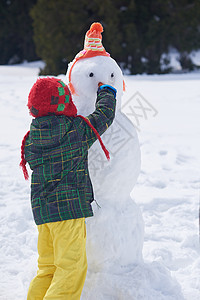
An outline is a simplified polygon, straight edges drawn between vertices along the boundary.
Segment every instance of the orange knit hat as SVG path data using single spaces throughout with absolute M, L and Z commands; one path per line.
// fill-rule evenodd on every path
M 75 94 L 75 90 L 71 82 L 71 73 L 75 63 L 81 59 L 94 57 L 97 56 L 105 56 L 110 57 L 109 53 L 105 51 L 105 49 L 102 44 L 102 37 L 101 33 L 103 32 L 103 26 L 99 23 L 93 23 L 90 28 L 87 32 L 85 37 L 84 48 L 84 49 L 77 54 L 71 67 L 69 73 L 69 87 L 72 94 Z

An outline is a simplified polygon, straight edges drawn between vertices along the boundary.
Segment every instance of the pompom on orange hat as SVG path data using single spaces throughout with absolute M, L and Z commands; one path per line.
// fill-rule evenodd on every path
M 110 57 L 110 55 L 105 49 L 102 44 L 102 37 L 101 33 L 103 32 L 103 26 L 99 23 L 93 23 L 90 28 L 87 32 L 85 36 L 84 47 L 84 49 L 77 54 L 70 69 L 69 74 L 69 87 L 72 94 L 75 94 L 75 90 L 73 85 L 71 82 L 71 73 L 74 66 L 80 59 L 89 58 L 97 56 L 105 56 Z

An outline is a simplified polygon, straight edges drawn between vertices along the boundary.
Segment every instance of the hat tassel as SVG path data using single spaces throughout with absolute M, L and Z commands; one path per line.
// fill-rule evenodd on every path
M 21 150 L 21 158 L 20 167 L 22 167 L 23 172 L 25 180 L 28 180 L 29 178 L 28 172 L 26 166 L 27 160 L 26 162 L 24 150 L 25 146 L 26 140 L 30 133 L 30 131 L 28 131 L 24 137 L 22 141 Z
M 77 117 L 79 117 L 83 119 L 90 127 L 93 131 L 97 137 L 104 152 L 106 156 L 107 160 L 110 160 L 110 156 L 109 151 L 108 151 L 103 143 L 103 142 L 99 134 L 92 124 L 91 124 L 89 120 L 81 115 L 77 115 Z

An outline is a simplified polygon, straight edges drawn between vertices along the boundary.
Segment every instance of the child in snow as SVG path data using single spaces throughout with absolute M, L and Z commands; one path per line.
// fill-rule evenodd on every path
M 25 136 L 22 142 L 21 153 L 21 165 L 26 180 L 28 177 L 26 166 L 27 161 L 32 171 L 31 188 L 31 201 L 34 219 L 38 228 L 38 270 L 37 275 L 30 283 L 27 300 L 58 300 L 76 300 L 80 299 L 87 271 L 85 218 L 93 215 L 91 203 L 94 199 L 92 186 L 88 171 L 88 150 L 98 138 L 108 159 L 109 154 L 99 136 L 111 125 L 114 118 L 116 101 L 116 90 L 108 85 L 101 85 L 97 90 L 96 110 L 86 118 L 77 115 L 77 111 L 68 88 L 61 80 L 54 78 L 43 78 L 37 80 L 31 89 L 28 99 L 28 106 L 30 113 L 34 118 L 31 124 L 30 130 Z

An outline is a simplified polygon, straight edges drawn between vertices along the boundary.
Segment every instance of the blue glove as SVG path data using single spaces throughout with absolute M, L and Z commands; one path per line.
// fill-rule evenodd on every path
M 103 89 L 105 89 L 111 91 L 114 95 L 115 99 L 116 97 L 117 90 L 113 87 L 109 85 L 105 84 L 101 85 L 98 89 L 98 92 L 102 90 Z

